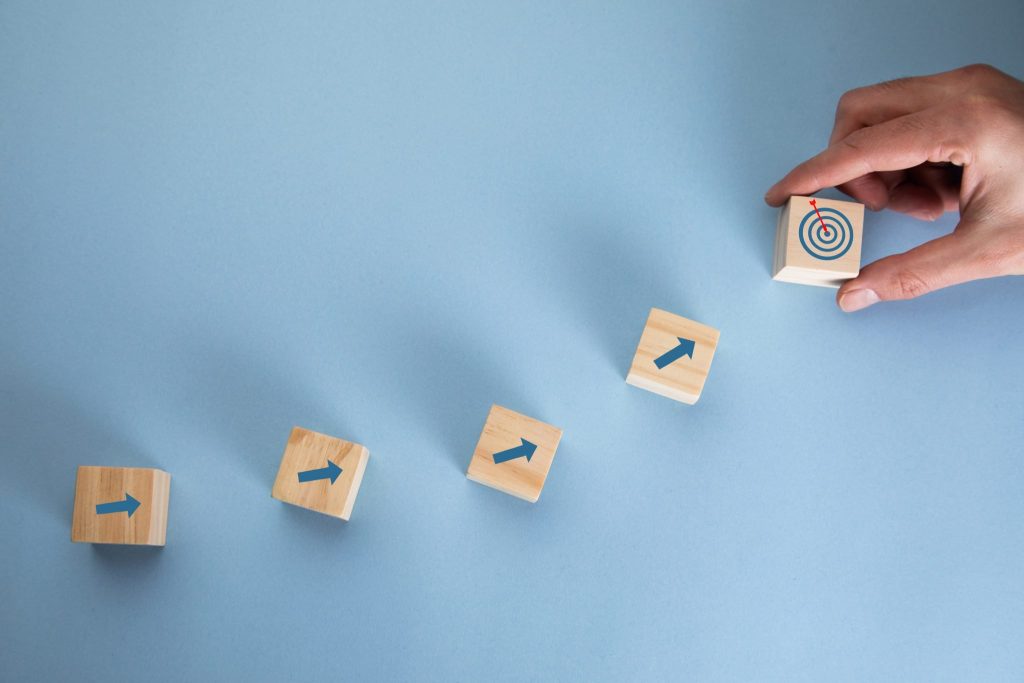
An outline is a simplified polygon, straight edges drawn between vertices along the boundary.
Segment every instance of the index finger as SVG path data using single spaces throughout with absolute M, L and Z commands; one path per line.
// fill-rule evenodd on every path
M 837 105 L 833 130 L 829 140 L 831 144 L 847 136 L 859 128 L 871 126 L 893 119 L 936 106 L 946 99 L 961 75 L 959 70 L 934 75 L 900 78 L 850 90 L 841 96 Z
M 831 145 L 822 152 L 797 166 L 767 192 L 764 200 L 771 206 L 781 206 L 791 195 L 808 195 L 824 188 L 836 186 L 877 171 L 893 171 L 915 167 L 927 161 L 937 162 L 958 159 L 962 162 L 965 155 L 961 143 L 952 139 L 936 110 L 928 110 L 904 116 L 873 126 L 860 129 Z

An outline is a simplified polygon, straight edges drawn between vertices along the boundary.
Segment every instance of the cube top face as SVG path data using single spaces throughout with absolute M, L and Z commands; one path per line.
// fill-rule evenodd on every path
M 170 483 L 171 475 L 158 469 L 87 466 L 79 466 L 77 474 L 71 538 L 73 542 L 161 546 L 165 545 Z
M 281 501 L 345 520 L 349 519 L 355 502 L 369 456 L 368 450 L 361 445 L 301 428 L 295 427 L 291 432 L 272 491 L 272 497 Z
M 694 404 L 700 397 L 718 344 L 719 330 L 659 309 L 653 308 L 650 312 L 626 380 L 629 384 L 687 404 Z
M 859 275 L 863 229 L 864 205 L 853 202 L 793 195 L 781 210 L 777 230 L 773 270 L 773 278 L 780 281 L 830 287 L 837 287 L 844 281 Z
M 530 502 L 536 502 L 539 498 L 562 435 L 560 429 L 494 404 L 491 409 L 472 457 L 467 473 L 469 479 Z

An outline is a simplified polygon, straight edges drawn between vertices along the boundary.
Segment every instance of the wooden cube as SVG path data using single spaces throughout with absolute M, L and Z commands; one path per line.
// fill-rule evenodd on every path
M 536 502 L 539 498 L 562 435 L 560 429 L 505 408 L 493 404 L 467 470 L 468 479 L 531 502 Z
M 348 521 L 352 511 L 369 457 L 369 451 L 361 445 L 294 426 L 288 440 L 272 491 L 272 497 L 284 502 Z
M 77 471 L 71 538 L 72 542 L 161 546 L 165 545 L 171 475 L 159 469 L 88 466 L 80 466 Z
M 656 308 L 652 308 L 641 336 L 636 353 L 626 379 L 629 384 L 687 404 L 695 404 L 700 397 L 719 341 L 719 331 L 711 327 Z
M 854 202 L 799 196 L 792 196 L 781 210 L 778 221 L 772 274 L 775 280 L 800 284 L 838 288 L 843 281 L 856 277 L 860 271 L 861 247 L 863 232 L 864 205 Z

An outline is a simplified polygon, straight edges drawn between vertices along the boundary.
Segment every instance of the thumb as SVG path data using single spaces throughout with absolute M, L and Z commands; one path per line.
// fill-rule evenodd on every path
M 855 312 L 881 301 L 911 299 L 944 287 L 991 275 L 983 272 L 983 267 L 968 244 L 968 234 L 972 231 L 964 231 L 961 226 L 957 231 L 926 243 L 906 252 L 881 259 L 863 268 L 857 278 L 844 282 L 837 294 L 837 303 L 844 312 Z

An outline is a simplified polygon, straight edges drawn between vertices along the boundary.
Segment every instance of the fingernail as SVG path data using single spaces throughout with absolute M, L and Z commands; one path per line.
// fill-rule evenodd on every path
M 839 300 L 839 306 L 843 311 L 848 313 L 857 311 L 868 307 L 880 301 L 880 299 L 876 292 L 870 289 L 855 289 L 842 295 Z

